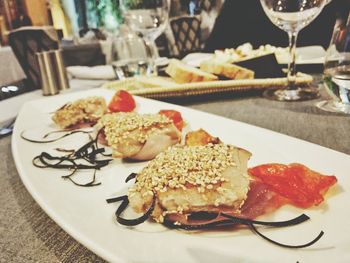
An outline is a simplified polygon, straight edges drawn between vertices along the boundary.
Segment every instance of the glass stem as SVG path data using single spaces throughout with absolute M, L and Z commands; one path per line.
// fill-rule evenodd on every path
M 157 47 L 154 39 L 149 37 L 145 37 L 145 40 L 146 44 L 148 47 L 150 51 L 150 56 L 151 54 L 152 59 L 157 59 L 159 56 L 158 49 Z
M 150 58 L 148 70 L 148 74 L 152 74 L 157 75 L 157 67 L 155 61 L 159 56 L 158 49 L 157 47 L 154 39 L 145 36 L 144 39 L 146 45 L 148 49 L 148 53 L 149 53 L 151 60 Z
M 288 33 L 289 39 L 289 45 L 290 61 L 288 67 L 288 73 L 287 77 L 288 83 L 287 89 L 292 90 L 293 90 L 297 89 L 296 82 L 296 44 L 297 40 L 298 32 L 290 32 Z

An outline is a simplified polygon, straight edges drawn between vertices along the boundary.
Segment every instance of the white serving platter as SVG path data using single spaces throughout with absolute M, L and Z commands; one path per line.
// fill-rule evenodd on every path
M 24 130 L 36 130 L 43 132 L 55 129 L 49 114 L 70 100 L 95 95 L 102 96 L 109 100 L 113 94 L 111 90 L 95 89 L 89 91 L 46 98 L 26 103 L 22 108 L 17 119 L 12 139 L 12 150 L 17 169 L 24 184 L 35 200 L 50 217 L 68 233 L 78 241 L 101 257 L 111 262 L 350 262 L 350 211 L 349 207 L 350 193 L 350 156 L 313 144 L 264 129 L 210 114 L 183 107 L 137 97 L 137 111 L 144 113 L 153 113 L 163 109 L 174 109 L 179 111 L 189 125 L 188 129 L 204 128 L 213 135 L 220 137 L 222 141 L 245 148 L 253 154 L 248 166 L 272 162 L 285 163 L 299 162 L 323 174 L 335 174 L 338 179 L 338 186 L 332 192 L 322 206 L 305 211 L 287 206 L 283 207 L 272 215 L 268 219 L 281 220 L 289 219 L 306 212 L 312 219 L 300 225 L 283 229 L 260 229 L 268 236 L 281 242 L 292 244 L 298 244 L 310 241 L 322 230 L 326 233 L 320 241 L 311 247 L 303 249 L 289 249 L 278 247 L 260 238 L 248 230 L 243 229 L 234 231 L 213 231 L 197 233 L 171 230 L 151 222 L 147 222 L 135 228 L 122 226 L 115 222 L 114 212 L 119 204 L 107 204 L 105 199 L 126 192 L 128 187 L 123 180 L 132 172 L 138 172 L 146 163 L 131 163 L 115 160 L 107 167 L 98 172 L 97 179 L 103 184 L 97 187 L 89 188 L 78 187 L 60 177 L 67 173 L 50 169 L 40 169 L 32 166 L 32 158 L 44 151 L 51 151 L 55 148 L 75 148 L 87 141 L 86 136 L 79 134 L 54 143 L 46 144 L 31 143 L 20 138 L 20 133 Z

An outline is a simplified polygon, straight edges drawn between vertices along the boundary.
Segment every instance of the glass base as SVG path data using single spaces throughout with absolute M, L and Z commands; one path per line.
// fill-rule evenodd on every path
M 272 100 L 283 101 L 302 101 L 315 99 L 319 97 L 319 93 L 317 89 L 313 88 L 298 88 L 291 90 L 287 89 L 267 90 L 263 93 L 264 97 Z
M 317 103 L 316 105 L 318 108 L 329 112 L 340 113 L 350 114 L 350 104 L 346 104 L 339 102 L 331 100 L 325 100 Z

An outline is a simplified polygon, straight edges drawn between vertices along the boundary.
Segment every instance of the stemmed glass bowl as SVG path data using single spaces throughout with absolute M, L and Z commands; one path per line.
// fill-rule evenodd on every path
M 169 15 L 169 9 L 168 0 L 120 0 L 120 5 L 125 22 L 132 30 L 141 34 L 147 43 L 150 48 L 153 59 L 154 60 L 159 56 L 157 48 L 155 44 L 156 37 L 159 37 L 164 30 L 167 24 Z
M 286 88 L 277 90 L 267 91 L 264 95 L 268 98 L 281 101 L 295 101 L 312 99 L 318 97 L 318 90 L 311 88 L 307 88 L 300 86 L 296 83 L 296 70 L 295 63 L 296 53 L 295 53 L 297 38 L 299 31 L 305 27 L 319 15 L 323 8 L 329 1 L 327 0 L 260 0 L 264 11 L 273 24 L 288 33 L 289 41 L 290 63 L 289 61 L 287 78 L 288 82 Z M 321 35 L 321 28 L 320 33 Z
M 326 55 L 324 67 L 323 81 L 325 89 L 332 99 L 329 100 L 322 101 L 316 104 L 316 106 L 324 110 L 332 112 L 340 112 L 350 114 L 350 13 L 347 20 L 348 21 L 342 21 L 336 26 Z

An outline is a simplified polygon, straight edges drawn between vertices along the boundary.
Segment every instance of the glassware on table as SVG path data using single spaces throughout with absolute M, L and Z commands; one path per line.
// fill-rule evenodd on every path
M 121 25 L 119 35 L 115 38 L 113 42 L 113 46 L 112 65 L 115 71 L 116 76 L 118 79 L 122 79 L 139 75 L 147 75 L 153 73 L 152 58 L 149 48 L 143 38 L 140 37 L 130 30 L 126 25 Z
M 337 25 L 333 34 L 332 39 L 325 58 L 323 82 L 326 90 L 332 99 L 319 102 L 316 106 L 324 110 L 334 112 L 341 112 L 350 114 L 350 13 L 348 19 L 349 20 L 341 22 Z
M 136 32 L 141 33 L 148 45 L 151 49 L 153 60 L 159 57 L 158 51 L 156 46 L 155 41 L 161 34 L 164 31 L 168 21 L 169 9 L 168 0 L 120 0 L 120 5 L 125 22 L 130 28 Z
M 296 82 L 296 72 L 295 61 L 296 55 L 295 53 L 297 37 L 300 30 L 305 27 L 319 15 L 323 8 L 329 1 L 325 0 L 260 0 L 264 11 L 273 24 L 274 24 L 281 29 L 287 32 L 289 37 L 289 43 L 290 61 L 288 67 L 288 72 L 287 77 L 288 81 L 286 89 L 269 90 L 264 93 L 266 98 L 282 101 L 296 101 L 312 99 L 318 97 L 318 91 L 312 88 L 299 86 Z

